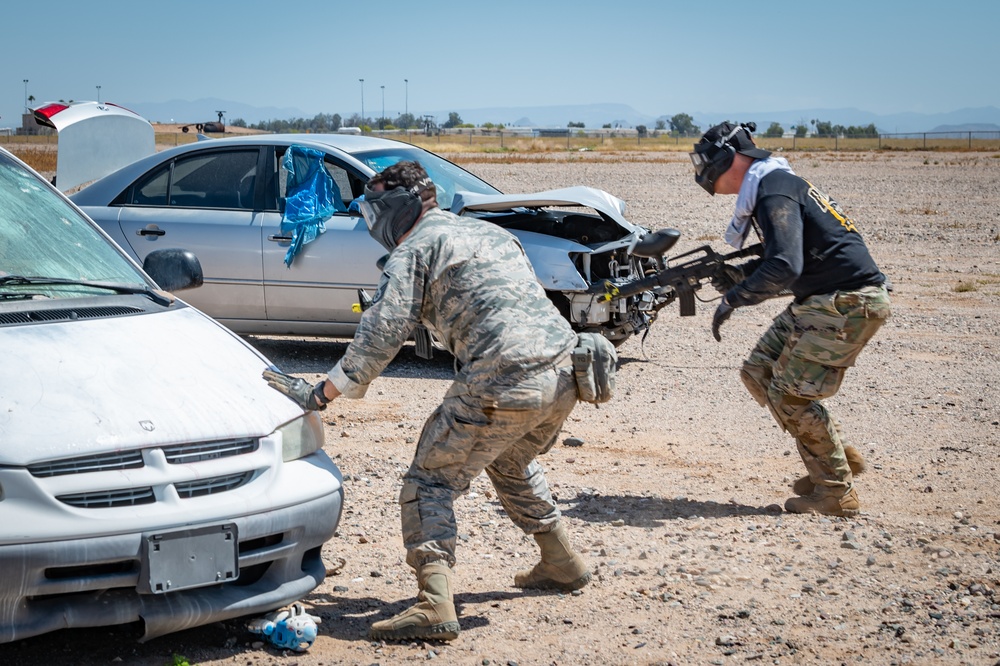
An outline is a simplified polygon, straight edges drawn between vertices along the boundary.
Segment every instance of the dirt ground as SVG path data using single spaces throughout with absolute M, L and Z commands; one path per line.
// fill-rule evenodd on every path
M 524 592 L 511 586 L 513 574 L 535 562 L 536 546 L 506 519 L 487 480 L 481 477 L 457 504 L 460 537 L 455 581 L 462 633 L 452 643 L 383 644 L 367 640 L 367 626 L 412 604 L 416 584 L 403 562 L 397 494 L 423 420 L 444 394 L 452 375 L 450 358 L 421 361 L 408 346 L 361 401 L 338 400 L 325 413 L 328 451 L 345 474 L 346 504 L 338 534 L 324 548 L 328 560 L 345 564 L 303 601 L 322 620 L 318 642 L 306 653 L 286 653 L 262 644 L 238 619 L 139 643 L 139 627 L 67 631 L 0 646 L 0 664 L 48 664 L 398 664 L 431 660 L 449 664 L 1000 664 L 1000 508 L 996 494 L 1000 432 L 1000 154 L 903 152 L 789 154 L 794 169 L 837 199 L 858 223 L 877 261 L 894 284 L 894 315 L 850 370 L 840 394 L 826 403 L 867 458 L 870 469 L 856 480 L 863 511 L 855 520 L 783 514 L 791 483 L 804 471 L 792 441 L 746 393 L 736 374 L 742 359 L 786 302 L 774 301 L 734 313 L 716 344 L 709 331 L 713 303 L 700 304 L 696 317 L 680 318 L 674 305 L 663 312 L 645 340 L 634 339 L 621 346 L 617 398 L 607 406 L 577 405 L 554 449 L 542 459 L 572 535 L 595 573 L 593 584 L 574 594 Z M 463 164 L 507 192 L 585 184 L 608 190 L 628 202 L 630 219 L 649 228 L 675 227 L 683 232 L 676 253 L 709 242 L 718 249 L 735 197 L 709 197 L 693 183 L 686 155 L 612 156 L 563 154 L 542 162 L 511 164 L 458 155 Z M 345 340 L 250 337 L 250 341 L 284 369 L 315 381 L 343 353 Z

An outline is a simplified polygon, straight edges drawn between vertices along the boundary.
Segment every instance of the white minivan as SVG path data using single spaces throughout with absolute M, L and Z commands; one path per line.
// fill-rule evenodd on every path
M 63 195 L 5 149 L 0 151 L 0 532 L 0 644 L 60 629 L 142 622 L 145 639 L 207 623 L 276 609 L 310 593 L 326 576 L 320 550 L 339 525 L 343 499 L 341 472 L 323 451 L 323 425 L 316 412 L 305 412 L 261 379 L 269 361 L 221 325 L 167 292 L 197 285 L 201 277 L 197 258 L 182 250 L 161 250 L 141 269 Z

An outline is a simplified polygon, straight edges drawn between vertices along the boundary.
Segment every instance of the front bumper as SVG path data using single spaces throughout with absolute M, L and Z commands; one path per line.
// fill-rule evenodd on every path
M 319 452 L 295 462 L 309 465 L 332 474 L 326 495 L 283 508 L 226 519 L 191 523 L 184 527 L 193 529 L 226 523 L 237 525 L 240 577 L 230 582 L 160 594 L 139 593 L 142 543 L 147 535 L 164 529 L 69 540 L 58 540 L 0 546 L 0 644 L 61 629 L 117 625 L 142 620 L 145 625 L 144 640 L 212 622 L 269 611 L 299 599 L 317 587 L 326 575 L 320 548 L 334 534 L 342 512 L 343 494 L 340 472 L 324 453 Z

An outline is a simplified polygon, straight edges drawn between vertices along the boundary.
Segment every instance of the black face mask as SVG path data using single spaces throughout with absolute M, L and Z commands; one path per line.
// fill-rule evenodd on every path
M 705 144 L 705 148 L 701 151 L 697 145 L 694 152 L 689 154 L 694 165 L 696 183 L 714 197 L 716 180 L 729 169 L 733 162 L 736 151 L 729 145 L 718 146 L 714 144 Z
M 428 179 L 426 183 L 422 181 L 408 190 L 402 187 L 376 192 L 365 186 L 364 199 L 359 206 L 372 238 L 390 252 L 397 246 L 401 237 L 412 228 L 419 216 L 422 208 L 422 202 L 419 195 L 431 183 Z

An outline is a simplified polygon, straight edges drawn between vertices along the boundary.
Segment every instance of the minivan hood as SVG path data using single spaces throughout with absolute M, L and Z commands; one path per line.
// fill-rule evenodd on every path
M 0 376 L 0 465 L 24 465 L 51 459 L 177 443 L 265 436 L 303 413 L 296 404 L 267 385 L 260 375 L 269 363 L 249 345 L 195 309 L 176 303 L 169 312 L 52 323 L 0 327 L 0 348 L 4 352 L 3 372 Z

